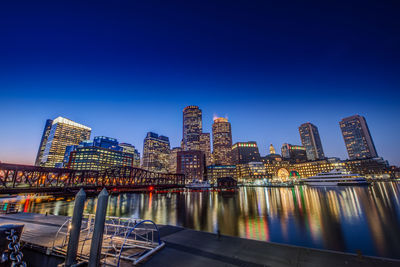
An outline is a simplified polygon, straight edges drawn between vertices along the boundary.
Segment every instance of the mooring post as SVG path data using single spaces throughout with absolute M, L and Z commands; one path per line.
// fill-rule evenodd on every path
M 105 222 L 106 212 L 108 203 L 108 199 L 109 195 L 105 187 L 101 192 L 98 197 L 96 212 L 94 227 L 91 245 L 90 249 L 90 253 L 88 265 L 90 267 L 96 267 L 100 265 L 100 260 L 101 252 Z
M 85 200 L 86 200 L 86 195 L 82 187 L 76 196 L 71 224 L 70 232 L 67 251 L 65 265 L 67 267 L 71 266 L 76 263 L 77 252 L 78 248 L 80 232 L 81 228 L 82 218 Z

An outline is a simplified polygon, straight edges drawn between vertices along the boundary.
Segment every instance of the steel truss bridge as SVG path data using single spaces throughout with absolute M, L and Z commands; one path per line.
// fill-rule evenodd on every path
M 120 191 L 127 191 L 161 189 L 183 187 L 185 183 L 185 174 L 159 173 L 150 171 L 139 168 L 123 166 L 113 167 L 102 171 L 84 170 L 76 170 L 61 168 L 53 168 L 25 165 L 0 163 L 0 193 L 8 194 L 17 193 L 40 192 L 48 192 L 73 193 L 82 188 L 89 192 L 96 192 L 105 187 L 109 190 Z

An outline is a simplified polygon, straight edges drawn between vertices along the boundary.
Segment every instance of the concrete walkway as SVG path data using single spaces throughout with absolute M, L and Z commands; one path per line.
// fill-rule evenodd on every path
M 161 230 L 162 240 L 166 242 L 166 247 L 160 252 L 143 265 L 148 266 L 250 266 L 313 266 L 317 267 L 342 266 L 400 266 L 400 261 L 398 260 L 377 258 L 324 250 L 313 249 L 252 240 L 234 237 L 222 236 L 219 240 L 216 234 L 196 231 L 177 227 L 166 226 Z M 167 228 L 174 229 L 170 234 L 167 233 Z
M 167 244 L 164 248 L 152 256 L 148 261 L 143 263 L 144 266 L 161 266 L 165 267 L 194 266 L 204 266 L 208 267 L 217 266 L 268 266 L 279 267 L 294 266 L 298 267 L 305 266 L 315 267 L 358 266 L 373 267 L 400 266 L 400 260 L 378 258 L 345 253 L 279 244 L 226 236 L 218 238 L 216 234 L 191 230 L 180 227 L 159 225 L 161 239 Z M 58 216 L 27 213 L 0 215 L 0 223 L 24 223 L 25 227 L 22 240 L 29 243 L 51 248 L 56 233 L 59 228 L 68 218 L 63 216 Z M 44 264 L 40 266 L 52 266 Z

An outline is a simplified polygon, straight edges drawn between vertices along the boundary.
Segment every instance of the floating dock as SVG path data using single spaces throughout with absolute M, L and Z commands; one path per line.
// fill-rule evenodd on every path
M 342 266 L 378 266 L 382 267 L 389 266 L 400 266 L 400 260 L 366 256 L 347 253 L 301 247 L 246 239 L 235 237 L 224 236 L 172 226 L 159 226 L 159 233 L 165 246 L 139 264 L 145 266 L 274 266 L 313 266 L 317 267 Z M 62 234 L 55 238 L 62 225 L 69 219 L 69 217 L 28 213 L 18 213 L 0 215 L 0 224 L 10 223 L 26 225 L 21 239 L 24 246 L 24 260 L 31 266 L 38 266 L 42 267 L 55 266 L 64 261 L 63 254 L 51 252 L 54 243 L 61 242 Z M 122 260 L 120 266 L 133 266 L 132 262 Z

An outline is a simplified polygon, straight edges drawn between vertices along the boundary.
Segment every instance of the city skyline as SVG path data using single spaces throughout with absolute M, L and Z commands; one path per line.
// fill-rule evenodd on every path
M 260 154 L 261 156 L 265 156 L 269 154 L 270 150 L 270 145 L 272 144 L 270 144 L 266 147 L 259 147 L 260 149 Z M 343 140 L 343 145 L 346 152 L 346 156 L 342 157 L 337 155 L 330 155 L 326 157 L 332 157 L 337 157 L 343 159 L 349 159 L 347 152 L 346 146 Z M 138 144 L 134 143 L 131 145 L 134 145 L 140 153 L 141 156 L 143 156 L 143 150 L 144 149 L 140 150 L 141 145 L 143 148 L 143 140 L 141 144 Z M 89 139 L 93 139 L 97 137 L 101 137 L 104 136 L 101 133 L 97 134 L 92 134 L 91 138 Z M 235 141 L 235 138 L 232 139 L 234 140 L 232 144 L 232 145 L 238 142 L 247 142 L 242 138 L 238 138 L 238 141 Z M 48 123 L 54 121 L 51 119 L 47 119 L 45 122 L 45 128 L 47 127 Z M 175 146 L 174 143 L 171 143 L 170 147 L 171 151 L 174 147 L 180 147 L 180 144 Z M 299 137 L 299 141 L 292 144 L 297 145 L 302 145 L 301 142 L 301 137 Z M 285 144 L 289 142 L 285 142 L 280 144 L 276 145 L 279 149 Z M 32 162 L 35 162 L 37 158 L 39 152 L 37 151 L 37 156 L 35 153 L 35 157 Z M 213 122 L 214 122 L 216 118 L 215 113 L 213 116 Z M 258 144 L 259 143 L 259 139 L 254 141 Z M 148 136 L 149 132 L 148 131 L 144 137 Z M 395 164 L 394 164 L 389 161 L 390 165 L 397 165 Z M 351 117 L 358 116 L 358 114 L 350 116 Z M 340 123 L 344 119 L 348 118 L 346 117 L 347 118 L 342 118 L 342 120 L 338 122 Z M 311 122 L 307 122 L 301 125 L 308 124 Z M 42 140 L 40 140 L 39 146 L 41 146 L 41 144 Z M 385 160 L 387 160 L 384 156 L 380 155 L 378 156 L 382 156 Z M 110 138 L 120 138 L 114 136 Z M 126 142 L 128 141 L 124 140 L 120 142 Z M 27 164 L 32 164 L 29 162 L 27 162 Z M 15 163 L 21 163 L 19 162 L 12 162 Z M 69 117 L 65 119 L 69 120 Z M 169 138 L 171 137 L 167 136 L 165 137 Z M 40 148 L 38 146 L 37 150 Z M 234 137 L 234 134 L 231 135 Z M 93 126 L 92 128 L 92 132 L 93 130 Z M 44 132 L 41 134 L 45 134 Z M 4 161 L 2 162 L 6 162 L 8 161 Z M 234 128 L 233 125 L 232 128 Z
M 384 3 L 376 1 L 352 3 L 344 1 L 334 4 L 318 1 L 303 3 L 270 3 L 266 1 L 253 1 L 251 5 L 244 2 L 218 1 L 171 3 L 167 5 L 130 2 L 113 5 L 100 1 L 94 6 L 87 3 L 63 4 L 55 1 L 45 5 L 22 1 L 2 3 L 0 10 L 2 23 L 0 49 L 3 53 L 0 68 L 0 90 L 2 102 L 0 109 L 0 161 L 33 164 L 46 119 L 62 116 L 92 127 L 94 136 L 105 135 L 133 144 L 142 151 L 142 142 L 146 132 L 153 131 L 168 136 L 173 147 L 179 146 L 182 136 L 182 109 L 189 105 L 198 105 L 203 111 L 203 132 L 211 132 L 213 115 L 228 116 L 232 126 L 233 142 L 256 140 L 262 156 L 267 153 L 268 146 L 272 143 L 278 151 L 282 143 L 301 144 L 296 127 L 308 121 L 318 126 L 325 155 L 331 157 L 348 158 L 338 122 L 343 118 L 357 114 L 366 117 L 378 154 L 393 164 L 400 165 L 400 143 L 398 139 L 400 106 L 396 101 L 400 96 L 400 63 L 399 3 Z

